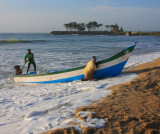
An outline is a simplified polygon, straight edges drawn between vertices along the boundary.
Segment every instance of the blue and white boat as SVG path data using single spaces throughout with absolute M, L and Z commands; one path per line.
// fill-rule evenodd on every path
M 57 83 L 66 82 L 77 81 L 81 79 L 84 79 L 84 70 L 85 66 L 83 66 L 79 67 L 65 70 L 58 70 L 54 72 L 50 72 L 45 74 L 29 75 L 15 75 L 13 78 L 14 82 L 19 83 L 31 83 L 29 84 L 38 83 L 42 84 Z M 122 71 L 129 58 L 131 54 L 131 53 L 136 45 L 136 42 L 135 45 L 133 45 L 129 47 L 126 48 L 117 54 L 109 58 L 98 62 L 98 67 L 97 71 L 94 72 L 93 78 L 96 79 L 102 79 L 107 77 L 111 77 L 119 75 Z

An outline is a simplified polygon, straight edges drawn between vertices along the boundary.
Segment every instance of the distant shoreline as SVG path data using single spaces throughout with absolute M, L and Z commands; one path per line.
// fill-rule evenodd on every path
M 119 33 L 114 33 L 106 31 L 53 31 L 49 34 L 56 35 L 118 35 L 116 34 L 121 35 L 125 35 L 125 32 Z
M 56 35 L 117 35 L 132 36 L 160 36 L 160 32 L 130 32 L 132 31 L 125 32 L 115 32 L 101 31 L 53 31 L 49 34 Z

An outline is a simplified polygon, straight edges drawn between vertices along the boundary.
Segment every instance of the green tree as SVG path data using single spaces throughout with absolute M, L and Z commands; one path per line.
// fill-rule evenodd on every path
M 89 32 L 90 30 L 91 32 L 91 26 L 90 21 L 87 25 L 86 23 L 86 26 Z
M 68 32 L 69 28 L 70 30 L 70 25 L 68 24 L 64 24 L 64 25 Z
M 73 30 L 77 30 L 77 26 L 78 26 L 77 22 L 69 22 L 71 23 L 64 24 L 64 25 L 68 31 L 70 28 L 71 32 Z
M 73 30 L 77 30 L 77 26 L 78 26 L 77 22 L 70 22 L 70 26 L 72 29 Z
M 85 23 L 80 23 L 78 24 L 77 25 L 77 30 L 80 31 L 84 31 L 86 26 Z
M 86 24 L 87 29 L 88 27 L 88 31 L 94 30 L 93 31 L 97 28 L 98 28 L 98 23 L 95 21 L 91 21 L 93 22 L 88 22 L 90 23 Z

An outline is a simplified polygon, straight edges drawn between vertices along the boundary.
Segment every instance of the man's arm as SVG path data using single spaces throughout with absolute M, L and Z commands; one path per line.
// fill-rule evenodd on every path
M 98 68 L 98 62 L 95 62 L 96 67 Z

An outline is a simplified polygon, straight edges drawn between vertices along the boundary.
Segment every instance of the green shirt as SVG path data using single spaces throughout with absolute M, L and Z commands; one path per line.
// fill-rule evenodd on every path
M 32 53 L 27 53 L 24 58 L 26 59 L 27 57 L 28 63 L 34 63 L 34 54 Z

